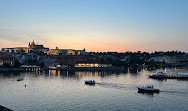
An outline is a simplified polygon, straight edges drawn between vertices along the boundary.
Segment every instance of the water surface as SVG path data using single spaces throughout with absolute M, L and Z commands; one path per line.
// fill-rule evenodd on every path
M 179 80 L 173 79 L 161 80 L 151 79 L 146 76 L 157 71 L 151 71 L 143 70 L 137 73 L 121 72 L 91 72 L 79 71 L 75 72 L 60 71 L 51 70 L 51 71 L 24 73 L 0 74 L 0 104 L 11 109 L 15 111 L 51 111 L 74 110 L 95 110 L 99 111 L 106 110 L 125 110 L 144 111 L 148 110 L 159 111 L 165 111 L 169 110 L 174 111 L 183 111 L 188 109 L 188 105 L 185 103 L 188 103 L 188 80 Z M 161 92 L 158 94 L 138 93 L 136 86 L 149 85 L 152 84 L 161 89 Z M 188 73 L 188 70 L 182 69 L 169 69 L 165 70 L 168 74 Z M 98 83 L 93 86 L 85 85 L 83 80 L 94 80 Z M 23 81 L 17 81 L 18 78 L 23 78 Z

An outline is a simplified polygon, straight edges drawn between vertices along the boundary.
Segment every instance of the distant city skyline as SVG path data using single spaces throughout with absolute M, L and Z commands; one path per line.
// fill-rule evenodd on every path
M 34 37 L 36 43 L 42 44 L 46 47 L 54 50 L 57 45 L 59 48 L 72 49 L 86 49 L 86 51 L 103 52 L 112 51 L 123 52 L 130 51 L 134 52 L 138 51 L 147 52 L 176 50 L 188 52 L 188 47 L 187 43 L 188 39 L 188 0 L 52 0 L 19 0 L 15 1 L 7 0 L 0 0 L 0 48 L 21 47 L 27 46 L 29 41 L 32 41 Z

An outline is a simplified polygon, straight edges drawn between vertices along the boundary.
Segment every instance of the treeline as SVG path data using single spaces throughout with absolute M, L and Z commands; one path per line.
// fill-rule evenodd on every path
M 19 68 L 21 65 L 19 61 L 17 60 L 16 59 L 13 63 L 13 65 L 10 64 L 6 62 L 5 61 L 1 67 L 4 68 Z
M 105 61 L 113 65 L 114 66 L 129 68 L 133 69 L 137 69 L 141 67 L 145 67 L 144 66 L 148 68 L 155 69 L 153 68 L 158 68 L 165 67 L 165 62 L 158 62 L 153 60 L 149 60 L 144 58 L 141 59 L 140 57 L 133 55 L 134 56 L 130 56 L 127 60 L 123 61 L 122 61 L 119 59 L 115 59 L 115 60 L 111 58 L 107 58 Z

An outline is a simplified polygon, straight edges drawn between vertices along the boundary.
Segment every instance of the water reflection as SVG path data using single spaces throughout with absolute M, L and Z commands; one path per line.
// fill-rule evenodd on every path
M 150 71 L 149 71 L 146 69 L 141 69 L 130 72 L 129 68 L 127 72 L 123 71 L 73 71 L 57 70 L 50 70 L 36 71 L 26 72 L 27 75 L 25 76 L 29 76 L 32 75 L 34 77 L 44 76 L 47 77 L 59 77 L 57 78 L 63 77 L 64 79 L 64 77 L 79 78 L 77 79 L 84 77 L 104 77 L 114 75 L 117 77 L 122 74 L 128 74 L 134 77 L 137 77 L 143 75 L 141 76 L 146 77 Z M 24 76 L 22 75 L 26 73 L 17 72 L 13 72 L 15 73 L 0 73 L 0 79 L 7 78 L 15 78 L 20 76 Z M 168 74 L 178 74 L 179 69 L 178 71 L 175 67 L 174 72 L 173 71 L 172 73 L 172 69 L 168 69 L 164 68 L 166 69 L 157 69 L 161 71 L 162 71 L 162 70 Z M 166 81 L 166 79 L 157 79 L 157 81 Z M 156 72 L 158 70 L 154 71 L 156 70 L 152 71 L 152 72 Z M 152 74 L 151 72 L 150 74 Z M 182 79 L 181 81 L 183 81 Z M 169 72 L 171 73 L 168 73 Z
M 126 84 L 114 83 L 110 83 L 103 82 L 99 83 L 96 83 L 96 85 L 98 85 L 102 87 L 108 88 L 112 88 L 124 90 L 131 90 L 130 87 L 135 88 L 135 86 L 130 84 Z
M 21 76 L 21 72 L 16 72 L 12 73 L 0 73 L 0 79 L 7 78 L 16 78 L 17 76 Z
M 188 86 L 187 81 L 171 80 L 158 80 L 150 79 L 146 76 L 153 73 L 157 71 L 150 71 L 143 69 L 138 73 L 111 71 L 75 71 L 53 70 L 36 71 L 23 73 L 0 73 L 0 99 L 1 97 L 0 103 L 16 111 L 23 111 L 21 110 L 33 111 L 38 110 L 49 111 L 54 110 L 52 111 L 72 110 L 76 109 L 81 110 L 94 110 L 98 109 L 105 110 L 133 110 L 135 111 L 146 110 L 150 111 L 156 108 L 156 104 L 159 109 L 170 110 L 179 107 L 177 110 L 188 109 L 187 105 L 181 103 L 187 103 L 188 98 L 187 97 L 188 92 L 187 88 Z M 151 83 L 162 91 L 158 94 L 150 93 L 139 93 L 137 87 L 140 86 L 150 85 Z M 180 72 L 186 73 L 188 70 L 182 70 L 166 69 L 167 73 L 172 74 Z M 85 85 L 83 80 L 95 80 L 97 84 L 93 85 Z M 15 81 L 20 77 L 23 77 L 23 81 L 19 82 Z
M 150 78 L 150 79 L 161 82 L 166 81 L 168 80 L 165 78 Z
M 139 92 L 138 90 L 138 94 L 144 95 L 150 97 L 154 97 L 155 94 L 160 94 L 158 93 L 153 93 L 143 92 Z
M 95 84 L 85 84 L 83 85 L 89 86 L 93 86 L 94 88 Z
M 97 76 L 104 77 L 109 75 L 113 75 L 114 74 L 118 76 L 118 75 L 123 73 L 125 72 L 109 71 L 72 71 L 56 70 L 46 70 L 42 71 L 34 71 L 22 73 L 21 72 L 7 73 L 1 73 L 0 75 L 0 79 L 7 78 L 15 78 L 21 75 L 21 74 L 25 74 L 26 73 L 28 77 L 28 74 L 33 76 L 34 77 L 44 76 L 43 75 L 46 77 L 70 77 L 74 78 L 75 76 L 75 78 L 90 77 L 99 77 Z M 134 74 L 133 72 L 132 74 Z

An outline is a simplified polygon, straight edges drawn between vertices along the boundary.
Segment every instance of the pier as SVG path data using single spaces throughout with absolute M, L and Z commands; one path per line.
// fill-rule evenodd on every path
M 188 79 L 188 76 L 186 76 L 174 75 L 160 76 L 155 76 L 149 75 L 150 78 L 159 79 Z

